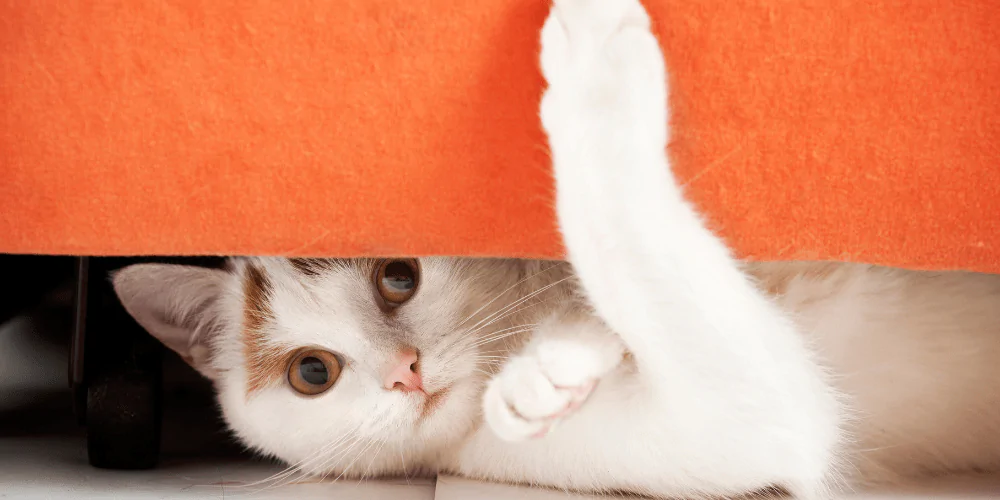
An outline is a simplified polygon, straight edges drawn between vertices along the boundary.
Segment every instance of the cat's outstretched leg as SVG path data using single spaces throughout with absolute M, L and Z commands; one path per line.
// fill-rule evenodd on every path
M 541 106 L 542 121 L 549 138 L 557 187 L 557 212 L 570 259 L 596 312 L 621 338 L 650 387 L 650 398 L 659 399 L 670 416 L 663 419 L 677 452 L 690 456 L 677 458 L 696 478 L 698 492 L 727 493 L 764 481 L 784 486 L 800 497 L 821 497 L 833 479 L 840 440 L 841 407 L 813 356 L 788 319 L 744 276 L 722 241 L 706 229 L 673 178 L 666 153 L 668 116 L 665 63 L 642 5 L 636 0 L 557 0 L 542 33 L 542 68 L 549 85 Z

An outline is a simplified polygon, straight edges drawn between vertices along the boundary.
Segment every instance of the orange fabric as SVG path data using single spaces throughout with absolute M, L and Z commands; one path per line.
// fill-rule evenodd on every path
M 535 113 L 543 83 L 536 68 L 537 33 L 548 7 L 544 0 L 303 0 L 299 1 L 167 0 L 152 2 L 68 0 L 0 2 L 0 252 L 91 254 L 501 255 L 558 257 L 561 251 L 552 213 L 552 190 L 545 144 Z M 868 0 L 779 2 L 759 0 L 649 0 L 672 71 L 675 169 L 713 226 L 744 256 L 755 259 L 842 259 L 924 268 L 963 268 L 1000 272 L 1000 11 L 995 0 Z

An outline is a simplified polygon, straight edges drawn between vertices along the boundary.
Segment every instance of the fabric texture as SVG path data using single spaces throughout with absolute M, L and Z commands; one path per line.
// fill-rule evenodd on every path
M 299 1 L 163 0 L 144 2 L 70 0 L 0 2 L 0 252 L 113 255 L 243 254 L 317 256 L 428 255 L 559 257 L 562 252 L 554 220 L 552 179 L 536 109 L 544 85 L 536 66 L 539 28 L 549 7 L 545 0 L 303 0 Z M 743 258 L 849 260 L 918 268 L 1000 271 L 1000 14 L 995 0 L 837 0 L 782 2 L 758 0 L 648 0 L 672 72 L 673 168 L 708 221 Z

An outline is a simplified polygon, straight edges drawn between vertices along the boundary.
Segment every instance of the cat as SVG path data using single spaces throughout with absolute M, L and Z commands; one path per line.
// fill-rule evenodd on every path
M 673 178 L 666 152 L 669 123 L 665 63 L 645 10 L 637 0 L 556 0 L 541 33 L 541 68 L 548 85 L 539 108 L 550 145 L 557 191 L 557 216 L 567 249 L 568 263 L 509 259 L 435 258 L 341 259 L 232 258 L 226 270 L 139 263 L 113 274 L 114 288 L 127 311 L 144 327 L 214 383 L 226 422 L 243 443 L 304 473 L 333 478 L 451 473 L 480 479 L 593 492 L 629 492 L 659 497 L 722 496 L 781 490 L 799 498 L 828 498 L 838 489 L 935 473 L 995 468 L 1000 459 L 1000 277 L 968 273 L 927 273 L 855 264 L 789 262 L 746 264 L 734 259 L 725 244 L 706 227 Z

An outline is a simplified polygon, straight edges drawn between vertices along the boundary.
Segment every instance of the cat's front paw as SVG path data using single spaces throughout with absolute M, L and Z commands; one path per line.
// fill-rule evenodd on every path
M 540 326 L 533 339 L 522 354 L 512 357 L 504 368 L 490 383 L 484 395 L 484 412 L 486 422 L 500 438 L 510 441 L 517 441 L 544 436 L 560 421 L 574 413 L 587 399 L 602 378 L 621 363 L 624 350 L 617 336 L 590 322 L 562 323 L 554 321 Z

